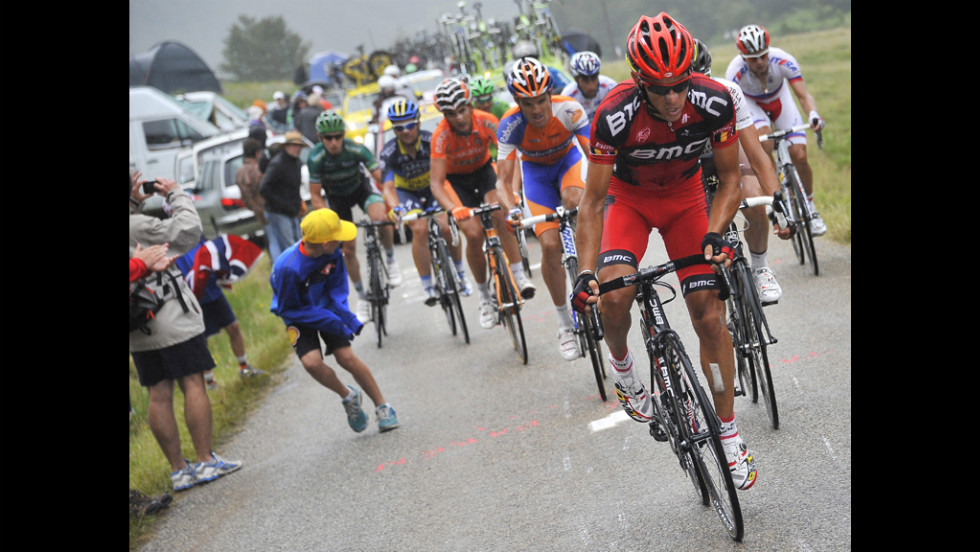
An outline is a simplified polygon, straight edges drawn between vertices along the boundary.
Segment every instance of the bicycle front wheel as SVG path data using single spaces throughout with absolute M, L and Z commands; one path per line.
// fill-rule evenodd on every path
M 442 306 L 450 311 L 446 315 L 455 319 L 453 326 L 453 334 L 457 336 L 457 323 L 459 328 L 462 332 L 466 343 L 470 344 L 470 338 L 463 311 L 461 300 L 462 289 L 460 280 L 445 243 L 440 242 L 439 247 L 439 255 L 441 259 L 443 278 L 445 285 L 444 297 L 446 301 Z
M 811 221 L 811 213 L 808 206 L 800 178 L 795 166 L 789 165 L 784 169 L 786 186 L 790 189 L 790 197 L 797 223 L 796 235 L 793 240 L 794 248 L 801 265 L 805 263 L 805 257 L 810 259 L 814 275 L 819 275 L 819 265 L 817 259 L 810 225 Z
M 370 295 L 370 300 L 372 312 L 372 320 L 374 321 L 377 338 L 377 347 L 382 348 L 383 337 L 386 333 L 385 328 L 385 287 L 384 277 L 382 273 L 384 269 L 381 262 L 380 256 L 376 254 L 371 254 L 369 263 Z
M 744 528 L 740 504 L 728 465 L 727 457 L 720 439 L 720 422 L 710 401 L 676 333 L 666 333 L 662 336 L 661 347 L 663 357 L 668 364 L 675 389 L 679 390 L 679 400 L 687 414 L 685 422 L 680 425 L 681 443 L 702 477 L 709 499 L 709 503 L 721 520 L 726 530 L 735 541 L 741 541 L 744 533 Z
M 778 411 L 767 350 L 768 341 L 764 332 L 765 316 L 754 285 L 743 285 L 744 300 L 746 320 L 744 326 L 747 333 L 745 343 L 752 372 L 753 387 L 758 386 L 758 395 L 762 396 L 771 425 L 775 429 L 779 429 L 779 418 Z M 754 390 L 753 397 L 753 402 L 757 401 L 757 396 Z
M 528 361 L 527 346 L 520 311 L 521 300 L 507 262 L 506 257 L 498 252 L 496 256 L 494 278 L 497 291 L 498 306 L 501 310 L 503 324 L 511 336 L 514 348 L 525 365 Z

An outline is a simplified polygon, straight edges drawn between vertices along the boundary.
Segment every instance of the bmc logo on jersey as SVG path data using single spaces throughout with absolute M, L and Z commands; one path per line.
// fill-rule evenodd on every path
M 606 121 L 613 136 L 616 135 L 625 128 L 626 128 L 630 119 L 631 121 L 640 108 L 640 99 L 637 95 L 632 102 L 623 106 L 621 110 L 606 114 Z
M 665 161 L 680 158 L 686 155 L 695 154 L 701 150 L 708 141 L 708 137 L 703 139 L 694 141 L 684 146 L 679 144 L 660 148 L 641 148 L 629 152 L 629 156 L 636 159 Z
M 699 91 L 692 90 L 687 97 L 691 102 L 691 103 L 705 110 L 709 113 L 716 116 L 720 116 L 723 114 L 715 108 L 723 108 L 729 105 L 728 101 L 723 97 L 713 95 L 709 97 L 706 93 Z

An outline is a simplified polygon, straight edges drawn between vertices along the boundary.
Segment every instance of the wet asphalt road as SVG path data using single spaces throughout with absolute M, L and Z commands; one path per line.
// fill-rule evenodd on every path
M 526 304 L 523 317 L 530 353 L 529 365 L 521 365 L 501 328 L 479 328 L 476 296 L 463 299 L 472 343 L 451 335 L 441 310 L 425 306 L 408 245 L 396 246 L 405 282 L 393 292 L 388 337 L 378 349 L 369 323 L 353 347 L 372 369 L 384 393 L 397 410 L 402 427 L 380 435 L 373 413 L 367 430 L 357 435 L 349 429 L 339 398 L 314 382 L 293 357 L 277 386 L 238 435 L 218 452 L 246 463 L 240 472 L 177 495 L 143 552 L 354 551 L 693 551 L 716 550 L 835 552 L 851 549 L 851 249 L 818 237 L 819 276 L 797 262 L 787 241 L 770 243 L 769 260 L 784 290 L 782 301 L 765 309 L 778 343 L 769 348 L 781 418 L 780 430 L 770 428 L 763 404 L 736 398 L 738 426 L 757 459 L 759 481 L 740 496 L 745 526 L 744 542 L 732 542 L 714 513 L 701 506 L 667 445 L 650 439 L 646 426 L 626 419 L 615 400 L 612 377 L 605 382 L 610 402 L 601 402 L 588 358 L 565 362 L 558 354 L 556 317 L 536 263 L 532 275 L 539 294 Z M 698 349 L 681 300 L 665 307 L 695 363 Z M 641 267 L 667 260 L 655 235 Z M 630 337 L 633 354 L 642 362 L 644 355 L 635 325 Z M 541 257 L 537 242 L 531 239 L 532 264 Z

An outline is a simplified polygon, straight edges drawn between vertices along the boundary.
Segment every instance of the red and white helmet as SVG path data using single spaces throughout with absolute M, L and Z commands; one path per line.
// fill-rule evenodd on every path
M 627 36 L 626 59 L 633 75 L 645 81 L 667 79 L 683 75 L 689 70 L 694 50 L 694 40 L 685 27 L 663 11 L 654 17 L 642 16 Z
M 752 24 L 744 26 L 739 32 L 736 40 L 736 44 L 743 58 L 751 58 L 760 57 L 768 53 L 770 42 L 770 37 L 768 32 L 761 26 Z

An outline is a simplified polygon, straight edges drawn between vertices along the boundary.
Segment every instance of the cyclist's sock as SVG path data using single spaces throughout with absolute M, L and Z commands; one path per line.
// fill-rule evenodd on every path
M 574 323 L 572 319 L 571 314 L 566 305 L 555 306 L 558 317 L 558 324 L 560 329 L 570 328 L 574 328 Z
M 247 364 L 247 353 L 235 358 L 240 365 L 244 364 Z
M 522 262 L 518 261 L 510 264 L 511 271 L 513 275 L 515 280 L 517 281 L 521 280 L 524 276 L 524 271 Z
M 358 281 L 353 283 L 354 288 L 358 295 L 359 299 L 365 299 L 366 295 L 363 285 L 361 281 Z
M 424 290 L 429 288 L 433 286 L 432 285 L 431 276 L 420 276 L 421 283 Z
M 387 262 L 391 262 L 394 258 L 394 250 L 393 248 L 391 249 L 387 249 L 385 250 Z
M 610 351 L 609 356 L 609 360 L 613 367 L 616 374 L 619 378 L 631 377 L 633 374 L 633 357 L 629 351 L 629 349 L 623 359 L 616 359 Z
M 752 252 L 750 249 L 751 265 L 753 270 L 756 270 L 760 268 L 764 268 L 768 266 L 767 261 L 767 252 L 758 253 Z
M 477 283 L 477 287 L 481 301 L 492 301 L 493 299 L 490 293 L 489 288 L 488 282 L 484 282 L 482 283 Z
M 458 261 L 454 261 L 455 267 L 458 273 L 461 278 L 465 277 L 465 266 L 463 261 L 462 259 Z
M 737 427 L 735 423 L 735 417 L 734 412 L 728 420 L 723 419 L 719 415 L 720 427 L 720 436 L 723 437 L 730 436 L 734 435 L 738 433 Z

